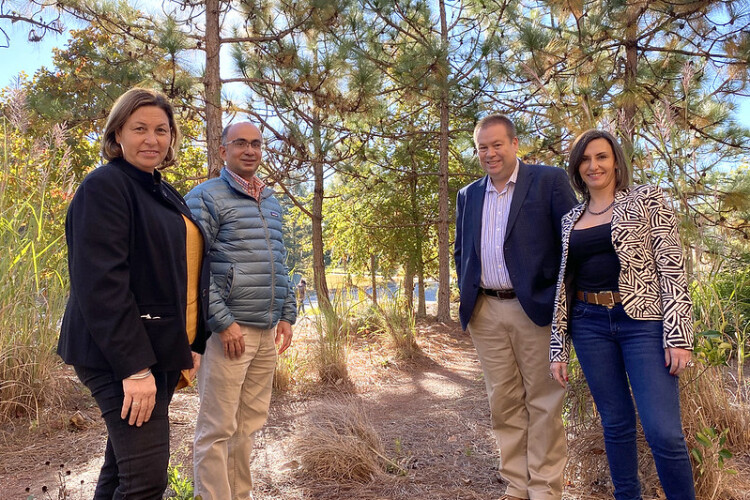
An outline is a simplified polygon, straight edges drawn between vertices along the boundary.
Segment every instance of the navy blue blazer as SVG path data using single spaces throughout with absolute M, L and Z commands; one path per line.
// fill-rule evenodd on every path
M 504 245 L 504 255 L 511 280 L 521 306 L 530 319 L 540 326 L 551 324 L 557 277 L 561 259 L 561 219 L 577 202 L 565 171 L 558 168 L 539 165 L 529 165 L 521 161 L 509 213 Z M 485 176 L 461 189 L 457 195 L 456 226 L 454 256 L 460 294 L 459 315 L 462 327 L 466 329 L 472 315 L 479 292 L 481 273 L 481 240 L 483 203 L 489 177 Z

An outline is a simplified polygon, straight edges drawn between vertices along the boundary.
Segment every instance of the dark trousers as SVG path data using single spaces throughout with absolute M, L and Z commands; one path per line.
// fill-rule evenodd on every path
M 76 372 L 81 381 L 89 388 L 101 411 L 107 427 L 108 433 L 104 462 L 101 469 L 93 500 L 160 500 L 167 486 L 167 468 L 169 460 L 169 431 L 168 408 L 181 372 L 153 372 L 157 386 L 156 404 L 149 421 L 138 427 L 130 425 L 120 417 L 124 395 L 121 381 L 115 379 L 111 372 L 80 367 L 75 367 Z
M 669 374 L 662 345 L 663 326 L 661 321 L 636 320 L 627 316 L 621 304 L 611 308 L 576 301 L 571 314 L 570 334 L 581 366 L 600 414 L 603 428 L 606 453 L 617 500 L 641 500 L 636 443 L 636 405 L 647 441 L 650 446 L 662 487 L 668 500 L 695 500 L 695 495 L 691 465 L 681 425 L 678 378 Z

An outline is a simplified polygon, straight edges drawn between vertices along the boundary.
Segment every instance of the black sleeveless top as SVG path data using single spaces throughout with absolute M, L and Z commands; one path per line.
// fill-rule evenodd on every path
M 611 241 L 611 222 L 584 229 L 574 229 L 571 233 L 568 254 L 568 264 L 570 271 L 574 273 L 574 283 L 577 290 L 590 292 L 609 291 L 618 291 L 618 280 L 620 269 L 620 264 Z

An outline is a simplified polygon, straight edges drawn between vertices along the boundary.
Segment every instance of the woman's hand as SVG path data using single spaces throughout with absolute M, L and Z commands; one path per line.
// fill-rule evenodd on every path
M 150 372 L 147 377 L 140 379 L 123 379 L 123 388 L 124 394 L 123 405 L 120 418 L 125 419 L 130 414 L 128 421 L 129 425 L 135 425 L 139 427 L 145 422 L 149 420 L 155 405 L 156 388 L 154 376 Z M 145 369 L 138 373 L 146 373 Z
M 564 389 L 568 381 L 568 377 L 567 368 L 568 364 L 564 362 L 552 362 L 550 365 L 550 373 L 553 379 L 554 378 Z
M 681 348 L 665 348 L 665 366 L 670 368 L 670 374 L 678 377 L 691 362 L 692 351 Z
M 192 356 L 193 366 L 192 368 L 188 370 L 187 377 L 190 383 L 192 384 L 196 376 L 198 370 L 200 366 L 202 357 L 200 353 L 192 352 Z

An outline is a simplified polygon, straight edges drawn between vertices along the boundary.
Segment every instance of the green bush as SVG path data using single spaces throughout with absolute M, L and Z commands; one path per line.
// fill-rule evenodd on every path
M 726 364 L 732 359 L 736 360 L 738 380 L 743 380 L 743 364 L 750 355 L 750 265 L 744 265 L 715 274 L 709 279 L 696 282 L 693 287 L 693 297 L 696 321 L 696 355 L 709 365 Z

